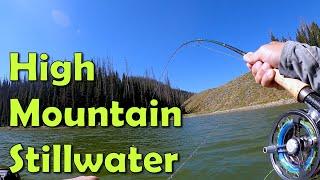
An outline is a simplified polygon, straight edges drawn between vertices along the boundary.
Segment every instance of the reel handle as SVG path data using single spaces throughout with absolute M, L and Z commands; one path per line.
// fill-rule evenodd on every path
M 305 87 L 309 87 L 311 86 L 297 79 L 289 78 L 287 78 L 280 74 L 279 70 L 278 69 L 274 69 L 275 73 L 275 82 L 285 89 L 286 90 L 299 102 L 301 102 L 300 98 L 299 100 L 299 95 L 302 89 L 304 89 Z

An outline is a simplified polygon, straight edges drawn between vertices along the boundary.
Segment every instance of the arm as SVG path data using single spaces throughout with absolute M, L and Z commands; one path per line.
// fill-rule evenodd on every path
M 309 46 L 309 45 L 291 41 L 285 43 L 281 56 L 280 60 L 279 69 L 280 73 L 287 77 L 299 79 L 306 83 L 311 85 L 312 89 L 316 90 L 316 91 L 320 92 L 320 71 L 319 67 L 320 59 L 320 48 L 313 46 Z

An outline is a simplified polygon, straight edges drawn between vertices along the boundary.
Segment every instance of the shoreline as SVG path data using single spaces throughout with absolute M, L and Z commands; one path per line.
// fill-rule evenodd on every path
M 298 102 L 293 99 L 283 99 L 281 100 L 268 103 L 254 105 L 246 106 L 238 108 L 234 108 L 226 110 L 215 111 L 213 112 L 195 113 L 187 114 L 183 114 L 183 118 L 188 118 L 205 116 L 222 114 L 235 112 L 248 111 L 252 110 L 265 108 L 272 107 L 297 103 Z

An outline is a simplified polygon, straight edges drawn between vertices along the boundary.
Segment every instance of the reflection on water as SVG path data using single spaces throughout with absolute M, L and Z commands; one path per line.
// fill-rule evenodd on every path
M 183 128 L 133 128 L 129 127 L 123 128 L 85 128 L 39 129 L 20 129 L 14 130 L 0 129 L 0 165 L 5 165 L 9 166 L 13 163 L 9 154 L 9 150 L 14 144 L 22 143 L 24 147 L 33 146 L 39 149 L 45 144 L 72 144 L 74 152 L 83 153 L 102 153 L 119 152 L 128 153 L 129 147 L 133 145 L 138 147 L 140 153 L 144 153 L 155 151 L 161 154 L 168 152 L 179 152 L 181 161 L 175 164 L 175 169 L 179 170 L 174 174 L 173 179 L 231 179 L 235 177 L 238 179 L 263 179 L 272 168 L 266 155 L 262 153 L 262 147 L 266 145 L 269 133 L 271 129 L 273 121 L 282 113 L 289 109 L 297 108 L 297 105 L 292 105 L 273 108 L 269 108 L 251 111 L 233 113 L 184 119 Z M 102 179 L 167 179 L 171 174 L 162 173 L 155 175 L 146 172 L 138 174 L 118 174 L 116 175 L 108 174 L 104 169 L 97 174 Z M 80 175 L 76 173 L 70 174 L 29 174 L 25 171 L 22 172 L 23 179 L 60 179 Z M 274 174 L 270 178 L 277 178 Z

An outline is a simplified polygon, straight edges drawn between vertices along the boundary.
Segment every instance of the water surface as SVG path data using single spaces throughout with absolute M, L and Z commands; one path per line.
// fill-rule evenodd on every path
M 45 144 L 72 144 L 74 152 L 83 153 L 104 153 L 117 152 L 128 153 L 129 147 L 133 145 L 138 148 L 140 153 L 145 153 L 155 151 L 161 154 L 169 152 L 178 152 L 180 155 L 180 161 L 175 164 L 175 174 L 170 174 L 162 173 L 154 175 L 146 172 L 138 174 L 121 174 L 113 175 L 102 169 L 97 175 L 102 179 L 168 179 L 171 175 L 173 179 L 263 179 L 269 172 L 272 168 L 269 160 L 266 155 L 262 153 L 262 149 L 267 143 L 268 137 L 273 123 L 278 117 L 282 113 L 290 109 L 297 107 L 297 105 L 285 106 L 261 109 L 252 111 L 236 112 L 225 114 L 189 118 L 183 119 L 183 128 L 133 128 L 129 127 L 123 128 L 72 128 L 50 129 L 45 128 L 41 129 L 19 129 L 9 130 L 4 128 L 0 129 L 0 165 L 10 166 L 13 162 L 9 154 L 9 150 L 14 144 L 22 143 L 24 147 L 33 146 L 39 149 Z M 79 173 L 67 174 L 30 174 L 25 171 L 21 172 L 23 179 L 60 179 L 77 176 Z M 278 179 L 274 173 L 268 178 L 273 179 Z

